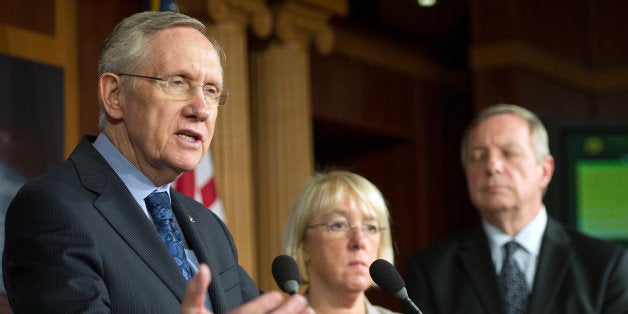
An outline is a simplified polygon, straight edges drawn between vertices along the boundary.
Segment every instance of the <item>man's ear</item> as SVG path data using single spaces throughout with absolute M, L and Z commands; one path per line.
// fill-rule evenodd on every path
M 116 120 L 123 119 L 124 113 L 121 107 L 123 103 L 122 87 L 120 77 L 115 74 L 107 72 L 101 75 L 98 81 L 98 87 L 99 97 L 102 101 L 103 107 L 109 117 Z
M 541 178 L 541 184 L 544 189 L 547 188 L 547 187 L 550 182 L 553 175 L 555 164 L 554 166 L 554 161 L 553 157 L 550 155 L 546 157 L 545 157 L 544 161 L 541 164 L 541 169 L 542 173 Z

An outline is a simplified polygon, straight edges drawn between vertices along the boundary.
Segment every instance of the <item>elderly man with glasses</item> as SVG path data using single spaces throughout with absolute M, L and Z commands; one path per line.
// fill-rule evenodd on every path
M 85 136 L 68 159 L 25 185 L 11 203 L 7 216 L 6 243 L 3 263 L 5 281 L 10 303 L 16 313 L 176 313 L 207 313 L 210 309 L 216 313 L 312 313 L 303 296 L 294 296 L 283 302 L 281 293 L 275 291 L 258 297 L 259 291 L 249 276 L 239 264 L 232 237 L 221 220 L 201 204 L 171 188 L 171 184 L 183 173 L 194 169 L 208 149 L 212 139 L 219 107 L 225 103 L 226 95 L 223 84 L 223 53 L 218 43 L 206 34 L 204 25 L 195 19 L 173 12 L 146 12 L 133 15 L 116 26 L 103 45 L 98 66 L 99 136 Z

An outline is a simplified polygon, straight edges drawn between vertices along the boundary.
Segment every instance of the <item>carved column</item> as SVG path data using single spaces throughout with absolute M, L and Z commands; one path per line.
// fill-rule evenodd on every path
M 312 42 L 321 53 L 329 52 L 333 45 L 333 33 L 327 23 L 331 12 L 300 1 L 282 1 L 273 7 L 273 14 L 275 21 L 275 39 L 251 51 L 251 92 L 254 165 L 256 176 L 256 200 L 258 208 L 258 284 L 262 290 L 277 289 L 270 272 L 272 259 L 280 253 L 285 221 L 295 196 L 307 177 L 313 172 L 313 146 L 310 81 L 310 70 L 309 47 Z
M 248 28 L 258 37 L 267 37 L 272 32 L 272 18 L 270 10 L 262 0 L 209 0 L 202 2 L 191 0 L 180 0 L 178 3 L 182 13 L 191 15 L 204 21 L 208 28 L 210 34 L 218 40 L 224 49 L 227 58 L 225 68 L 225 88 L 231 92 L 226 107 L 220 108 L 214 137 L 210 148 L 214 162 L 217 187 L 219 195 L 224 205 L 227 224 L 234 238 L 239 254 L 239 262 L 256 281 L 257 277 L 257 249 L 255 239 L 256 234 L 254 189 L 251 153 L 251 145 L 248 52 Z

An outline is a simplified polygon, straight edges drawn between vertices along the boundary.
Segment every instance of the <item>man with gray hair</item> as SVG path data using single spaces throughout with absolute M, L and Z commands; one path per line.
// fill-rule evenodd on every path
M 407 285 L 410 296 L 425 313 L 628 313 L 628 251 L 619 245 L 590 237 L 564 226 L 549 216 L 543 203 L 543 196 L 554 172 L 554 158 L 550 155 L 547 131 L 538 117 L 527 109 L 515 105 L 499 104 L 481 110 L 466 129 L 461 144 L 461 160 L 466 176 L 469 195 L 481 218 L 482 225 L 417 252 L 408 258 L 406 266 Z
M 203 24 L 196 19 L 174 12 L 144 12 L 130 16 L 118 24 L 103 44 L 98 69 L 99 135 L 84 137 L 67 160 L 49 169 L 42 175 L 28 182 L 16 195 L 9 208 L 6 218 L 6 243 L 3 260 L 4 278 L 11 308 L 17 313 L 207 313 L 210 309 L 215 313 L 312 313 L 301 295 L 292 296 L 283 302 L 281 292 L 275 291 L 259 295 L 259 290 L 238 262 L 237 252 L 231 235 L 220 219 L 201 204 L 171 188 L 171 184 L 184 172 L 193 170 L 210 147 L 219 107 L 225 104 L 227 94 L 223 84 L 223 52 L 217 42 L 207 35 Z

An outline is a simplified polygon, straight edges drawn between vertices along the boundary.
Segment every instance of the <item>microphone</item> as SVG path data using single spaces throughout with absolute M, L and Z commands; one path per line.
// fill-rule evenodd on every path
M 384 259 L 378 259 L 373 262 L 369 268 L 369 272 L 374 282 L 385 291 L 391 293 L 404 302 L 406 302 L 412 312 L 422 314 L 420 310 L 409 297 L 405 286 L 405 282 L 392 264 Z
M 299 270 L 296 262 L 291 256 L 285 255 L 279 255 L 273 260 L 272 267 L 272 274 L 276 283 L 281 289 L 281 290 L 290 295 L 293 295 L 297 293 L 299 289 L 300 279 Z

